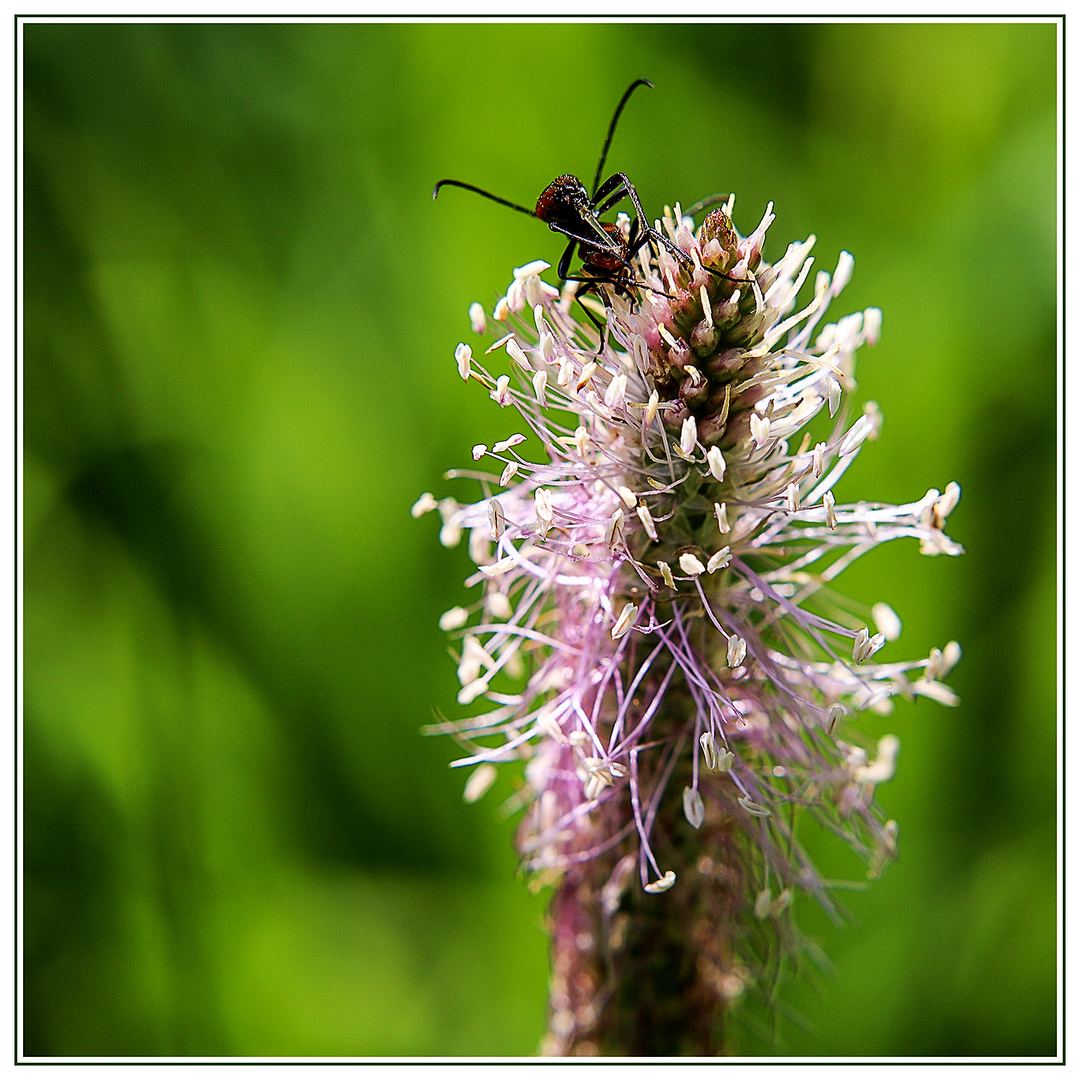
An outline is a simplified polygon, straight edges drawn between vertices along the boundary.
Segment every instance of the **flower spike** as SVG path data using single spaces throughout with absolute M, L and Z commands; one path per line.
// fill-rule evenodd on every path
M 545 1050 L 551 1053 L 659 1053 L 636 1040 L 644 1032 L 692 1026 L 686 1003 L 709 1013 L 708 1031 L 748 983 L 763 974 L 763 934 L 788 947 L 795 941 L 792 897 L 809 894 L 835 915 L 830 885 L 815 868 L 793 823 L 804 812 L 846 841 L 876 878 L 896 853 L 898 827 L 879 810 L 874 793 L 898 768 L 897 737 L 861 744 L 859 714 L 887 711 L 895 695 L 957 702 L 943 680 L 961 655 L 955 642 L 916 660 L 894 659 L 902 621 L 888 604 L 854 604 L 836 594 L 836 579 L 856 557 L 889 540 L 913 537 L 926 555 L 961 553 L 944 529 L 961 493 L 954 483 L 901 506 L 864 501 L 841 491 L 845 470 L 882 429 L 876 405 L 849 419 L 855 354 L 879 336 L 882 316 L 875 308 L 824 325 L 826 313 L 853 273 L 853 258 L 843 251 L 833 275 L 819 270 L 812 299 L 799 307 L 799 288 L 809 280 L 811 237 L 770 265 L 762 254 L 772 206 L 749 238 L 740 238 L 731 218 L 733 197 L 696 224 L 675 207 L 635 250 L 633 269 L 579 299 L 590 320 L 579 323 L 570 304 L 579 282 L 557 291 L 539 279 L 547 263 L 524 263 L 493 312 L 510 371 L 488 371 L 467 344 L 456 349 L 458 374 L 516 412 L 540 453 L 518 457 L 519 434 L 491 448 L 507 464 L 494 499 L 494 472 L 470 505 L 422 495 L 413 516 L 438 508 L 446 545 L 468 534 L 476 602 L 447 611 L 441 625 L 461 640 L 459 701 L 479 714 L 453 726 L 466 754 L 455 764 L 474 767 L 465 798 L 478 799 L 494 780 L 494 765 L 524 762 L 519 855 L 537 887 L 552 886 L 552 1020 Z M 652 983 L 623 984 L 662 962 L 684 981 L 678 1002 L 655 998 Z M 479 334 L 492 323 L 474 304 L 469 319 Z M 634 1001 L 641 1023 L 616 1012 Z M 609 229 L 644 228 L 623 218 Z

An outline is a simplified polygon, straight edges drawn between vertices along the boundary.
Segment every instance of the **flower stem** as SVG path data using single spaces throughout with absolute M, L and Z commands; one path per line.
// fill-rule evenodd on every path
M 714 1056 L 727 1054 L 728 1004 L 743 991 L 745 973 L 735 959 L 732 934 L 746 892 L 739 857 L 733 846 L 733 823 L 712 815 L 696 833 L 686 822 L 679 800 L 668 795 L 658 816 L 654 833 L 661 865 L 678 866 L 678 887 L 656 896 L 635 887 L 624 888 L 616 901 L 609 883 L 620 874 L 621 849 L 569 870 L 556 887 L 549 910 L 552 968 L 549 1030 L 542 1049 L 550 1056 Z

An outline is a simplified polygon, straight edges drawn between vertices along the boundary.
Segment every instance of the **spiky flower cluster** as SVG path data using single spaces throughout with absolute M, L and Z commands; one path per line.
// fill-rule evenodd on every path
M 801 807 L 847 840 L 877 874 L 895 852 L 897 827 L 873 803 L 875 785 L 891 777 L 899 744 L 892 735 L 865 749 L 854 722 L 862 710 L 887 711 L 895 694 L 957 702 L 941 680 L 960 656 L 954 642 L 918 661 L 878 663 L 872 658 L 901 628 L 889 607 L 860 608 L 831 591 L 834 579 L 858 557 L 888 539 L 916 537 L 924 554 L 960 553 L 942 529 L 960 494 L 955 483 L 905 505 L 837 501 L 833 491 L 865 441 L 877 437 L 881 417 L 873 404 L 850 423 L 841 399 L 852 390 L 855 350 L 877 338 L 882 316 L 872 308 L 824 325 L 826 310 L 848 281 L 854 262 L 845 251 L 832 275 L 819 271 L 810 303 L 794 310 L 811 268 L 812 239 L 791 245 L 776 265 L 761 258 L 772 205 L 753 234 L 741 239 L 732 225 L 733 199 L 707 216 L 698 232 L 677 206 L 661 225 L 687 259 L 644 247 L 635 261 L 633 296 L 582 297 L 603 333 L 574 318 L 574 282 L 560 292 L 540 279 L 542 261 L 519 268 L 493 319 L 512 328 L 486 351 L 506 354 L 511 374 L 488 373 L 464 343 L 456 349 L 459 372 L 524 421 L 496 445 L 473 447 L 473 458 L 495 468 L 449 474 L 479 480 L 485 497 L 470 505 L 423 495 L 412 512 L 439 509 L 445 546 L 468 534 L 478 600 L 445 613 L 441 626 L 460 635 L 458 703 L 490 706 L 471 720 L 443 725 L 470 749 L 457 765 L 475 767 L 465 794 L 477 799 L 494 778 L 494 763 L 526 758 L 527 811 L 518 839 L 524 863 L 545 884 L 588 862 L 605 867 L 601 905 L 615 913 L 636 865 L 645 892 L 677 891 L 683 873 L 716 877 L 720 888 L 738 888 L 757 919 L 780 919 L 795 888 L 830 902 L 826 887 L 794 833 L 794 810 Z M 703 846 L 696 854 L 665 825 L 667 865 L 657 850 L 656 825 L 672 803 Z M 486 331 L 486 314 L 475 304 L 470 312 L 475 332 Z M 817 441 L 806 428 L 825 409 Z M 728 996 L 740 989 L 728 963 Z

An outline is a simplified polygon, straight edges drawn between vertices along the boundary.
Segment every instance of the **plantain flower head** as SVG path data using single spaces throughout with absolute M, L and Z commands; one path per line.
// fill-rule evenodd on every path
M 849 412 L 856 352 L 878 340 L 882 314 L 873 307 L 827 323 L 829 308 L 850 278 L 854 259 L 844 251 L 834 271 L 811 274 L 813 238 L 790 245 L 776 264 L 761 255 L 773 207 L 746 238 L 733 228 L 734 196 L 696 224 L 676 206 L 657 224 L 685 259 L 656 244 L 635 255 L 632 285 L 576 298 L 574 281 L 559 290 L 542 280 L 543 261 L 520 267 L 489 319 L 478 304 L 469 311 L 475 332 L 501 331 L 480 362 L 466 343 L 456 349 L 457 371 L 506 410 L 505 438 L 472 448 L 477 467 L 449 474 L 478 484 L 481 498 L 469 503 L 423 495 L 413 513 L 439 510 L 443 545 L 469 540 L 472 601 L 443 615 L 442 626 L 456 636 L 460 704 L 476 711 L 472 719 L 439 725 L 462 743 L 468 798 L 480 798 L 501 763 L 525 761 L 518 850 L 536 885 L 552 885 L 553 981 L 549 1052 L 601 1052 L 616 1020 L 603 1027 L 595 994 L 581 986 L 611 978 L 599 970 L 635 948 L 634 921 L 681 918 L 696 958 L 693 976 L 721 1006 L 756 978 L 745 923 L 771 926 L 784 937 L 794 894 L 811 894 L 833 912 L 831 892 L 796 836 L 795 818 L 807 813 L 848 842 L 876 877 L 896 853 L 897 825 L 879 810 L 874 791 L 897 767 L 897 737 L 867 743 L 858 732 L 861 713 L 887 713 L 896 695 L 957 703 L 944 681 L 960 652 L 953 642 L 921 659 L 891 658 L 901 621 L 888 605 L 850 602 L 835 587 L 845 567 L 886 540 L 912 536 L 926 555 L 961 553 L 943 528 L 960 495 L 954 483 L 900 506 L 850 498 L 842 482 L 849 465 L 882 428 L 876 405 Z

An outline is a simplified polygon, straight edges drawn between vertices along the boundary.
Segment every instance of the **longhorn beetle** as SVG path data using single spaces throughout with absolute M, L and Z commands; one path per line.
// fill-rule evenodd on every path
M 617 172 L 600 182 L 608 152 L 620 115 L 633 92 L 640 86 L 653 86 L 648 80 L 638 79 L 625 91 L 614 112 L 601 153 L 591 195 L 581 180 L 570 174 L 559 175 L 541 194 L 534 210 L 499 197 L 476 186 L 452 179 L 439 180 L 432 193 L 435 199 L 444 185 L 460 187 L 546 223 L 551 230 L 563 234 L 569 241 L 556 269 L 560 280 L 584 282 L 577 297 L 606 283 L 618 294 L 629 295 L 630 288 L 643 288 L 659 292 L 642 282 L 634 279 L 631 261 L 645 244 L 661 245 L 683 265 L 693 261 L 666 236 L 648 225 L 635 188 L 624 172 Z M 625 236 L 617 225 L 600 221 L 601 216 L 626 199 L 630 199 L 635 215 Z M 568 273 L 576 250 L 581 260 L 580 272 L 575 274 Z M 599 325 L 586 307 L 586 312 L 599 330 Z

